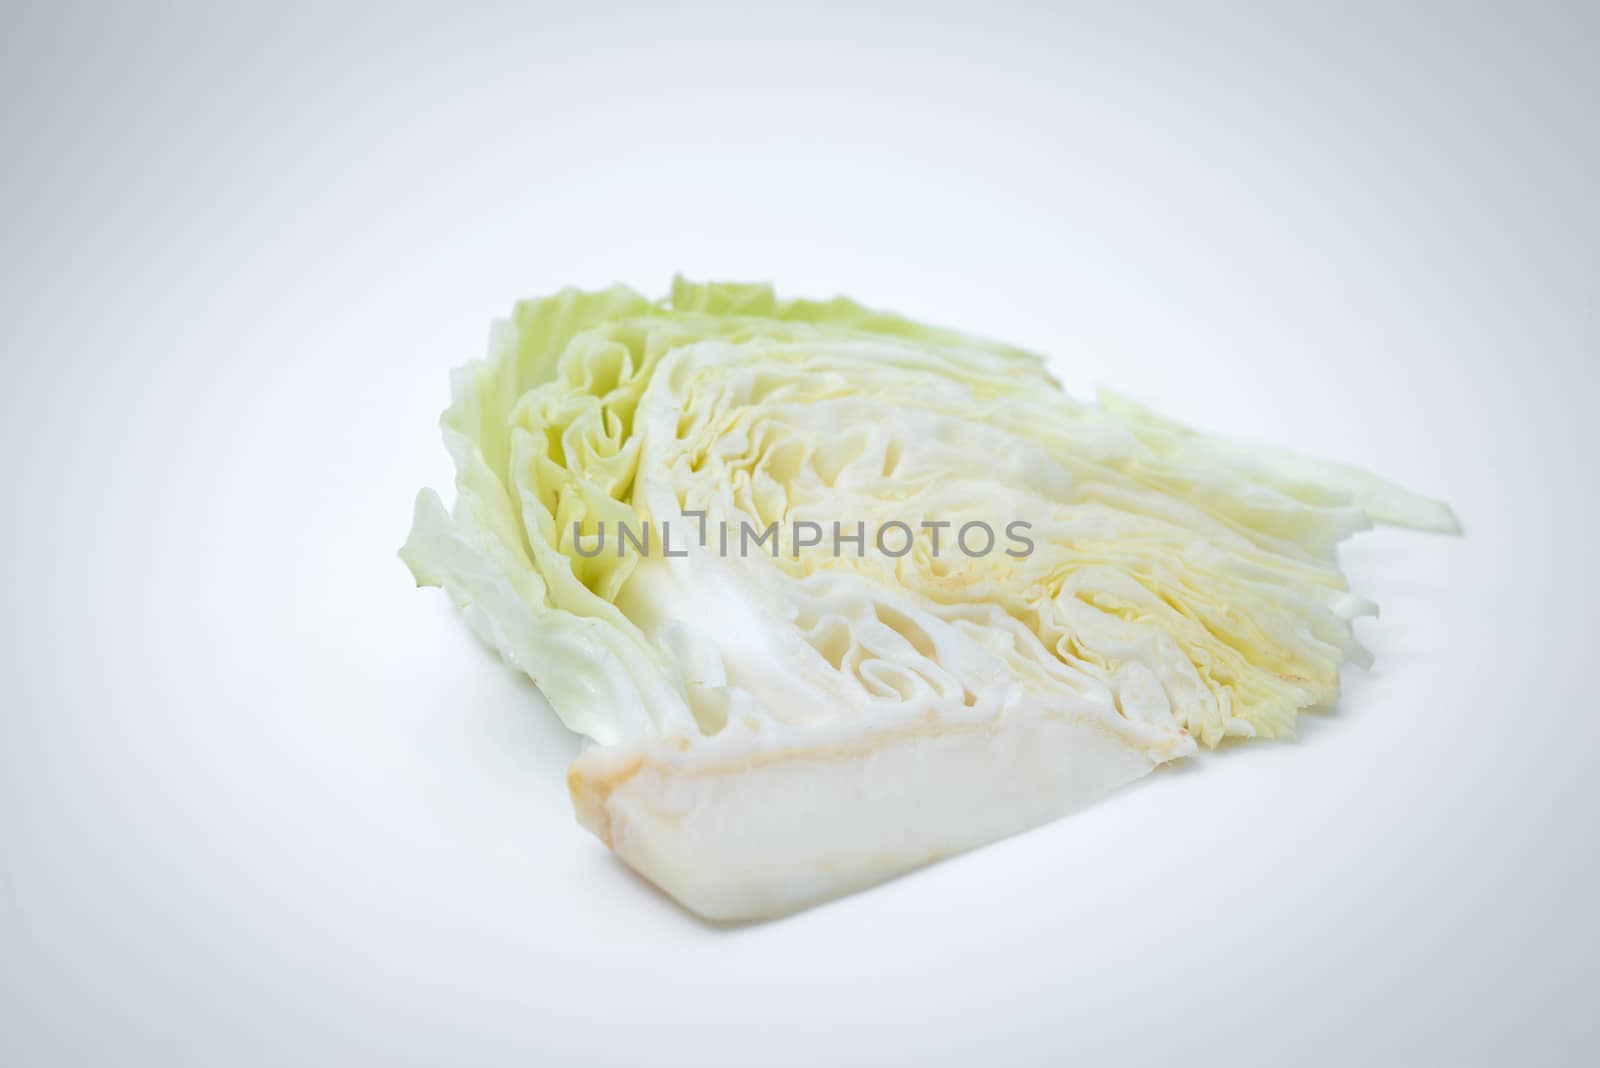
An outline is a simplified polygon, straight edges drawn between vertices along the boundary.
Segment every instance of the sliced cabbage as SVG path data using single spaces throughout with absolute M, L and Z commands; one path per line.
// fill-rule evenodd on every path
M 1060 816 L 1151 770 L 1228 737 L 1288 736 L 1300 711 L 1334 700 L 1343 661 L 1368 662 L 1350 624 L 1375 606 L 1350 592 L 1334 558 L 1336 544 L 1374 521 L 1457 530 L 1450 508 L 1356 470 L 1194 432 L 1108 392 L 1092 407 L 1066 397 L 1033 354 L 837 300 L 780 302 L 767 285 L 677 282 L 662 302 L 621 287 L 525 301 L 494 333 L 489 358 L 457 371 L 442 428 L 458 474 L 454 511 L 424 489 L 402 557 L 420 584 L 444 587 L 481 638 L 534 680 L 565 725 L 593 740 L 568 775 L 578 818 L 626 861 L 694 911 L 719 920 L 779 915 Z

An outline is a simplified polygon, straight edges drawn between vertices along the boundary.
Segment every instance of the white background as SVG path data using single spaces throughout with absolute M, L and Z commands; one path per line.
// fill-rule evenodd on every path
M 1 488 L 0 1064 L 1044 1064 L 1595 1063 L 1597 981 L 1595 431 L 1600 21 L 1592 5 L 1325 5 L 917 9 L 500 7 L 444 18 L 396 8 L 7 5 L 0 37 Z M 1378 532 L 1349 547 L 1347 568 L 1385 612 L 1360 630 L 1380 662 L 1292 744 L 1245 744 L 1152 778 L 1073 818 L 782 922 L 740 929 L 707 928 L 632 876 L 573 822 L 562 774 L 576 748 L 526 685 L 473 643 L 438 591 L 417 592 L 396 556 L 419 485 L 450 486 L 435 423 L 451 366 L 481 353 L 489 322 L 520 296 L 621 280 L 658 294 L 673 273 L 775 281 L 785 294 L 836 293 L 1039 348 L 1076 393 L 1104 381 L 1186 421 L 1366 464 L 1458 507 L 1464 539 Z

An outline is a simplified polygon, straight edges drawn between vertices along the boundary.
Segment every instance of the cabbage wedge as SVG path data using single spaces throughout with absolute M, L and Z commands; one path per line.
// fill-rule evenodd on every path
M 717 921 L 775 917 L 1059 817 L 1152 770 L 1229 737 L 1286 737 L 1300 711 L 1335 699 L 1342 662 L 1367 663 L 1350 624 L 1375 606 L 1350 592 L 1334 558 L 1338 542 L 1375 522 L 1454 531 L 1450 509 L 1354 469 L 1194 432 L 1108 393 L 1091 406 L 1066 397 L 1033 354 L 871 310 L 848 300 L 779 300 L 767 285 L 676 283 L 663 301 L 621 287 L 528 300 L 494 331 L 489 358 L 457 370 L 442 430 L 457 471 L 454 509 L 424 489 L 402 557 L 419 584 L 443 587 L 481 638 L 533 679 L 565 725 L 593 740 L 568 773 L 577 818 L 629 864 L 694 912 Z

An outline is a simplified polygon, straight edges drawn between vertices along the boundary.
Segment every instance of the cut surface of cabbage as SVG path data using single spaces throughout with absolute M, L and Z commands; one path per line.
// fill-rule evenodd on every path
M 454 509 L 422 490 L 402 557 L 420 584 L 444 587 L 475 632 L 536 683 L 565 725 L 593 740 L 568 773 L 577 818 L 628 863 L 697 914 L 721 921 L 778 916 L 1064 815 L 1163 764 L 1230 737 L 1286 737 L 1300 711 L 1333 702 L 1343 661 L 1368 662 L 1350 623 L 1375 607 L 1350 591 L 1334 557 L 1338 542 L 1375 522 L 1455 531 L 1449 508 L 1355 469 L 1193 431 L 1107 392 L 1092 406 L 1064 395 L 1035 355 L 838 300 L 779 300 L 767 286 L 677 282 L 663 301 L 621 287 L 528 300 L 495 329 L 488 358 L 457 370 L 442 430 L 457 471 Z

